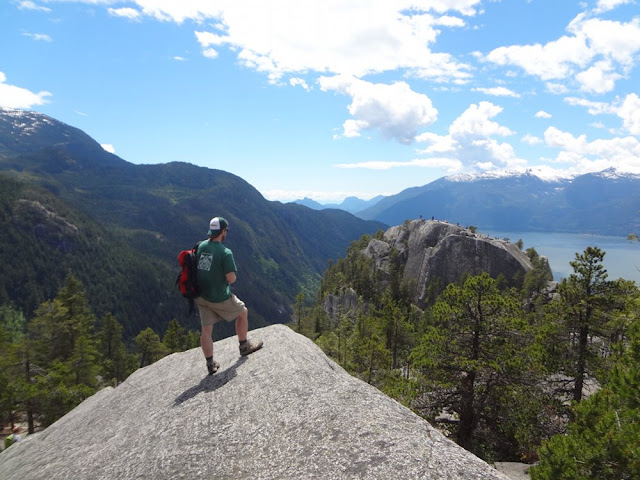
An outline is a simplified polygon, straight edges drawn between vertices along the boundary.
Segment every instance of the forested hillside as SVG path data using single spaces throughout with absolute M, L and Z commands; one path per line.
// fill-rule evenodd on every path
M 20 307 L 29 318 L 40 301 L 50 299 L 69 269 L 84 283 L 96 315 L 111 312 L 118 315 L 128 339 L 143 327 L 150 326 L 160 334 L 176 316 L 186 325 L 196 322 L 186 317 L 187 307 L 173 285 L 178 270 L 177 254 L 205 237 L 210 217 L 221 215 L 230 221 L 230 232 L 226 244 L 235 254 L 240 276 L 234 291 L 250 306 L 253 326 L 289 321 L 292 302 L 299 291 L 314 291 L 329 260 L 343 255 L 350 241 L 382 228 L 382 223 L 364 221 L 343 211 L 314 211 L 299 205 L 266 201 L 257 190 L 240 178 L 227 172 L 198 167 L 185 163 L 153 165 L 134 165 L 108 152 L 83 132 L 46 116 L 32 112 L 0 109 L 0 181 L 7 185 L 3 201 L 2 229 L 6 231 L 2 245 L 5 271 L 11 272 L 11 283 L 5 276 L 3 297 Z M 49 245 L 47 234 L 63 236 L 68 243 Z M 18 247 L 22 255 L 11 255 Z M 226 333 L 220 328 L 217 335 Z
M 366 236 L 351 245 L 345 258 L 332 265 L 324 274 L 319 296 L 311 302 L 300 294 L 294 310 L 294 327 L 314 340 L 343 367 L 419 413 L 461 445 L 488 461 L 541 461 L 534 478 L 551 480 L 575 471 L 568 478 L 632 478 L 640 472 L 640 457 L 636 448 L 640 433 L 633 417 L 639 413 L 631 385 L 639 384 L 631 366 L 640 367 L 637 351 L 640 320 L 640 292 L 635 282 L 607 279 L 605 253 L 594 246 L 577 253 L 571 264 L 574 273 L 553 288 L 546 260 L 533 249 L 525 251 L 534 266 L 518 288 L 506 288 L 507 283 L 486 274 L 462 277 L 420 309 L 411 301 L 409 284 L 401 278 L 404 265 L 397 263 L 384 277 L 364 250 L 372 238 Z M 607 405 L 619 405 L 617 424 Z M 598 431 L 589 430 L 591 421 L 598 423 Z M 601 388 L 604 393 L 586 398 Z M 598 460 L 616 463 L 603 466 Z

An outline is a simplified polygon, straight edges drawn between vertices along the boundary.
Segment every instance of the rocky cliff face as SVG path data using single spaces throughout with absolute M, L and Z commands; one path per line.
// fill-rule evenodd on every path
M 177 478 L 254 479 L 356 479 L 507 480 L 498 471 L 444 437 L 421 418 L 369 385 L 351 376 L 324 355 L 313 342 L 280 324 L 251 332 L 250 337 L 263 339 L 266 347 L 248 357 L 238 357 L 236 336 L 215 343 L 215 357 L 222 367 L 214 376 L 207 376 L 200 348 L 174 354 L 134 373 L 120 387 L 103 389 L 43 432 L 28 437 L 0 454 L 0 479 L 136 479 L 173 480 Z
M 374 259 L 376 266 L 388 274 L 390 265 L 392 249 L 397 251 L 397 259 L 402 267 L 403 280 L 410 282 L 413 287 L 413 301 L 420 306 L 424 306 L 429 286 L 433 281 L 440 281 L 442 290 L 447 284 L 458 281 L 464 274 L 477 275 L 486 271 L 493 279 L 502 274 L 509 283 L 513 285 L 522 280 L 525 273 L 532 269 L 529 259 L 518 247 L 507 241 L 473 233 L 466 228 L 439 221 L 413 220 L 392 228 L 386 231 L 382 240 L 373 239 L 363 252 Z

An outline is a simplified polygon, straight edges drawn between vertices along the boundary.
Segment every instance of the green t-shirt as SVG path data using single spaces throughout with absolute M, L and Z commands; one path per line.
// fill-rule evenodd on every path
M 197 251 L 198 271 L 198 280 L 202 297 L 206 300 L 212 302 L 221 302 L 227 300 L 230 296 L 230 286 L 226 279 L 226 274 L 237 270 L 233 256 L 233 253 L 220 242 L 206 240 L 200 244 Z

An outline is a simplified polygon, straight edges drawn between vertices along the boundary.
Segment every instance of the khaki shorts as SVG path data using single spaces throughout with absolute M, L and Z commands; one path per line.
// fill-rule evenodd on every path
M 198 307 L 202 326 L 210 326 L 222 320 L 230 322 L 235 320 L 238 316 L 245 309 L 245 304 L 233 294 L 231 294 L 230 298 L 222 302 L 210 302 L 201 297 L 196 298 L 195 302 Z

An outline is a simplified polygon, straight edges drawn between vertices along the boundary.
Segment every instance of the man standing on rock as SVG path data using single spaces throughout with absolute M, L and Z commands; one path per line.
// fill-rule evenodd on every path
M 242 356 L 247 355 L 263 347 L 263 341 L 247 341 L 248 325 L 248 310 L 243 302 L 230 292 L 230 285 L 236 281 L 236 274 L 237 270 L 232 251 L 223 245 L 229 230 L 227 220 L 222 217 L 214 217 L 210 222 L 208 234 L 208 239 L 202 242 L 197 248 L 198 280 L 200 291 L 200 297 L 196 298 L 195 302 L 198 307 L 201 321 L 201 345 L 206 361 L 207 368 L 210 375 L 214 374 L 220 367 L 219 363 L 213 360 L 213 341 L 212 337 L 213 325 L 222 319 L 229 322 L 236 320 L 236 331 L 240 343 L 239 350 Z

